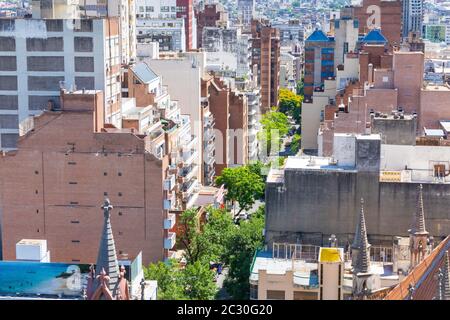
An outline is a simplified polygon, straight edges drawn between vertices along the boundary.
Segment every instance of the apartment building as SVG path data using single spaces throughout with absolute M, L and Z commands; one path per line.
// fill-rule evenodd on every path
M 400 45 L 402 33 L 402 4 L 406 1 L 394 0 L 363 0 L 359 5 L 355 5 L 351 7 L 342 9 L 345 11 L 349 10 L 352 11 L 351 16 L 358 20 L 359 30 L 360 34 L 365 34 L 374 29 L 380 28 L 388 41 L 390 51 L 395 46 Z
M 170 250 L 175 243 L 175 235 L 168 231 L 174 224 L 174 216 L 168 214 L 169 207 L 164 201 L 170 201 L 170 183 L 164 183 L 172 180 L 167 171 L 169 158 L 165 154 L 159 159 L 149 151 L 153 136 L 136 134 L 130 129 L 119 129 L 106 125 L 103 120 L 103 95 L 101 91 L 92 90 L 61 92 L 61 111 L 47 111 L 34 118 L 34 125 L 19 138 L 17 151 L 8 153 L 1 158 L 1 179 L 3 258 L 7 260 L 15 260 L 15 244 L 22 239 L 46 239 L 54 262 L 95 263 L 98 250 L 98 230 L 102 228 L 103 215 L 97 203 L 105 197 L 109 197 L 116 207 L 111 218 L 115 223 L 114 236 L 119 254 L 137 255 L 141 250 L 144 265 L 170 256 Z
M 165 18 L 161 19 L 157 18 L 149 19 L 144 19 L 138 18 L 136 22 L 137 36 L 138 43 L 146 43 L 155 42 L 159 43 L 159 51 L 173 51 L 177 52 L 182 51 L 182 52 L 186 51 L 186 46 L 185 20 L 181 18 Z
M 203 8 L 196 11 L 195 14 L 197 25 L 197 48 L 203 48 L 203 27 L 224 27 L 228 26 L 228 15 L 223 5 L 219 3 L 215 3 L 213 4 L 205 4 Z
M 289 46 L 293 44 L 303 44 L 304 40 L 304 27 L 299 20 L 290 20 L 285 23 L 273 23 L 273 27 L 278 29 L 280 33 L 281 46 Z
M 280 78 L 280 40 L 279 31 L 271 26 L 268 21 L 252 20 L 252 65 L 258 65 L 258 72 L 257 76 L 261 89 L 261 108 L 262 114 L 266 112 L 273 106 L 278 106 L 278 95 Z
M 122 53 L 121 55 L 122 59 L 122 64 L 127 64 L 135 59 L 136 55 L 136 27 L 135 0 L 78 0 L 79 6 L 78 5 L 79 14 L 82 18 L 103 17 L 114 17 L 118 19 L 121 38 L 120 39 L 120 46 Z
M 193 146 L 197 153 L 197 157 L 194 163 L 203 168 L 204 159 L 202 143 L 202 139 L 205 135 L 204 128 L 204 119 L 201 95 L 201 80 L 204 70 L 205 53 L 199 52 L 190 52 L 188 53 L 176 53 L 170 54 L 166 53 L 159 55 L 157 59 L 144 59 L 148 66 L 163 78 L 164 83 L 170 88 L 170 94 L 172 98 L 178 102 L 182 114 L 189 115 L 191 122 L 191 134 L 197 138 L 197 142 Z M 197 180 L 206 186 L 204 178 L 203 170 L 198 170 L 197 175 Z
M 308 102 L 312 98 L 314 91 L 323 91 L 324 87 L 324 81 L 335 76 L 334 67 L 335 43 L 333 38 L 327 36 L 322 30 L 316 29 L 305 41 L 305 58 L 304 81 L 304 89 L 305 101 Z
M 190 117 L 181 113 L 177 100 L 172 100 L 160 77 L 144 63 L 131 64 L 124 71 L 127 96 L 122 99 L 120 128 L 104 122 L 103 93 L 97 90 L 61 91 L 61 110 L 49 109 L 31 120 L 26 131 L 21 132 L 17 151 L 9 152 L 1 159 L 2 232 L 5 239 L 3 246 L 4 258 L 14 260 L 14 243 L 23 238 L 45 238 L 52 253 L 52 261 L 94 263 L 96 248 L 91 248 L 93 243 L 86 234 L 92 228 L 101 226 L 101 214 L 95 220 L 96 201 L 108 196 L 118 210 L 116 219 L 122 227 L 115 231 L 119 253 L 133 256 L 142 250 L 144 264 L 172 257 L 176 238 L 174 230 L 176 215 L 195 204 L 198 196 L 199 182 L 197 175 L 200 167 L 194 162 L 198 152 L 193 148 L 198 142 L 197 137 L 192 135 Z M 34 183 L 24 176 L 29 174 L 33 169 Z M 19 200 L 16 187 L 24 191 Z M 22 206 L 24 198 L 29 205 Z
M 242 165 L 248 163 L 248 105 L 247 96 L 243 94 L 230 89 L 222 79 L 211 75 L 205 75 L 202 80 L 202 96 L 204 105 L 209 107 L 209 110 L 214 119 L 207 122 L 214 121 L 212 126 L 216 129 L 214 138 L 215 148 L 215 156 L 214 171 L 216 175 L 220 175 L 223 169 L 235 165 Z M 209 140 L 212 137 L 207 132 L 208 143 L 213 142 Z M 210 172 L 211 168 L 206 171 Z
M 136 18 L 143 20 L 149 20 L 150 26 L 154 26 L 152 24 L 154 19 L 159 20 L 168 20 L 167 23 L 174 23 L 176 20 L 178 25 L 180 20 L 183 20 L 183 28 L 184 32 L 183 39 L 184 43 L 181 47 L 185 50 L 190 50 L 195 48 L 194 42 L 195 38 L 194 34 L 196 30 L 196 24 L 193 6 L 193 0 L 136 0 Z M 159 30 L 162 35 L 167 34 L 168 30 Z M 153 27 L 164 27 L 160 25 L 156 25 Z M 166 26 L 167 27 L 174 27 L 172 26 Z M 140 25 L 142 26 L 143 21 Z
M 244 27 L 250 28 L 251 26 L 251 22 L 254 17 L 255 13 L 255 0 L 238 0 L 237 3 L 237 7 L 239 12 L 238 15 L 239 15 L 240 21 Z
M 420 36 L 422 33 L 423 29 L 424 5 L 424 0 L 404 0 L 402 3 L 402 37 L 407 38 L 410 32 L 414 32 Z
M 105 122 L 120 127 L 121 71 L 120 32 L 118 18 L 66 19 L 18 19 L 1 19 L 0 24 L 0 95 L 3 101 L 0 112 L 1 122 L 0 132 L 2 149 L 10 150 L 15 148 L 19 132 L 20 123 L 26 124 L 25 120 L 30 116 L 38 114 L 50 104 L 55 110 L 60 107 L 59 96 L 61 88 L 77 88 L 91 90 L 100 90 L 104 92 L 104 96 Z

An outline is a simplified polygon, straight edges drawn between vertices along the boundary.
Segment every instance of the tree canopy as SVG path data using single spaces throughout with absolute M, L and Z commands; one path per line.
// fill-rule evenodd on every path
M 277 132 L 279 139 L 280 139 L 288 133 L 289 129 L 289 124 L 287 116 L 284 113 L 276 111 L 272 111 L 263 115 L 261 121 L 262 126 L 262 130 L 258 134 L 259 141 L 262 143 L 263 149 L 265 146 L 265 150 L 267 150 L 267 155 L 271 154 L 272 148 L 272 141 L 272 133 Z M 280 141 L 275 141 L 278 143 Z
M 300 121 L 301 109 L 301 105 L 303 100 L 303 96 L 298 95 L 287 89 L 281 88 L 279 91 L 279 111 L 289 115 L 298 122 Z
M 260 199 L 264 194 L 265 183 L 261 176 L 253 171 L 247 166 L 240 166 L 242 167 L 227 168 L 223 169 L 221 175 L 216 178 L 216 185 L 224 185 L 227 190 L 226 199 L 232 201 L 232 203 L 238 202 L 240 209 L 237 215 L 243 210 L 249 210 L 255 202 L 255 200 Z

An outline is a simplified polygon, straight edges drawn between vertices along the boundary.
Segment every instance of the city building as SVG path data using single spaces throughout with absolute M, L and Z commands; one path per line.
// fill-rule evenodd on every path
M 139 43 L 148 43 L 155 42 L 159 43 L 159 51 L 169 51 L 182 52 L 186 51 L 185 28 L 185 20 L 181 18 L 161 18 L 163 19 L 155 18 L 149 19 L 143 18 L 145 19 L 138 18 L 136 21 L 137 39 Z
M 252 19 L 254 18 L 255 14 L 255 0 L 239 0 L 237 1 L 237 5 L 239 12 L 239 17 L 242 24 L 242 25 L 248 27 L 246 28 L 250 28 Z
M 197 138 L 191 134 L 189 115 L 181 115 L 177 102 L 171 100 L 159 77 L 142 62 L 125 70 L 128 97 L 123 99 L 121 109 L 121 128 L 105 123 L 103 115 L 103 95 L 102 91 L 84 90 L 70 92 L 62 91 L 60 110 L 49 109 L 32 120 L 20 136 L 17 151 L 7 153 L 2 159 L 2 214 L 3 258 L 10 260 L 15 260 L 14 244 L 22 238 L 46 238 L 53 261 L 91 263 L 94 259 L 96 249 L 86 234 L 94 236 L 96 232 L 89 232 L 90 228 L 100 228 L 101 220 L 85 213 L 98 207 L 93 203 L 100 197 L 109 196 L 120 209 L 113 220 L 126 218 L 115 232 L 116 243 L 120 254 L 135 256 L 141 251 L 144 264 L 165 259 L 172 256 L 177 235 L 169 230 L 175 225 L 176 213 L 192 206 L 196 202 L 198 185 L 196 176 L 198 167 L 194 162 L 197 152 L 193 148 Z M 35 183 L 26 178 L 32 170 L 25 170 L 23 165 L 34 170 Z M 24 192 L 19 199 L 14 186 L 21 183 Z M 24 210 L 23 201 L 29 201 L 28 209 Z M 70 218 L 60 213 L 71 211 Z M 19 211 L 24 217 L 17 220 Z M 17 178 L 25 174 L 23 179 Z
M 0 111 L 1 123 L 0 133 L 1 139 L 1 148 L 5 150 L 11 150 L 15 148 L 21 124 L 26 126 L 26 119 L 30 116 L 39 114 L 50 105 L 54 109 L 60 108 L 59 98 L 60 88 L 73 89 L 100 90 L 106 93 L 103 101 L 105 122 L 120 127 L 121 84 L 121 60 L 119 22 L 117 18 L 100 18 L 67 20 L 55 19 L 17 19 L 1 19 L 0 24 L 0 48 L 1 60 L 0 93 L 3 103 Z
M 278 107 L 278 94 L 280 82 L 280 40 L 279 31 L 271 26 L 268 21 L 256 20 L 252 20 L 252 65 L 258 65 L 258 70 L 257 77 L 261 90 L 260 94 L 261 98 L 261 112 L 266 113 L 273 106 Z
M 208 106 L 213 119 L 208 120 L 206 123 L 213 121 L 213 126 L 215 133 L 213 138 L 215 145 L 215 163 L 208 163 L 213 166 L 215 175 L 220 175 L 223 169 L 229 167 L 237 165 L 243 165 L 248 163 L 248 105 L 247 96 L 230 88 L 223 80 L 212 75 L 205 75 L 202 79 L 202 98 L 204 98 L 204 104 Z M 208 131 L 205 136 L 209 140 L 211 137 Z M 212 170 L 207 168 L 206 173 Z M 209 113 L 205 114 L 210 118 Z M 205 161 L 208 161 L 206 157 Z
M 194 42 L 195 38 L 194 34 L 196 31 L 196 23 L 194 15 L 193 0 L 166 0 L 162 1 L 158 0 L 136 0 L 136 18 L 140 20 L 138 24 L 141 28 L 145 26 L 148 28 L 144 28 L 149 32 L 155 27 L 162 29 L 158 31 L 153 31 L 150 33 L 160 33 L 161 36 L 169 34 L 171 29 L 165 29 L 164 27 L 172 28 L 176 26 L 170 24 L 177 24 L 177 33 L 180 27 L 184 28 L 183 36 L 179 36 L 184 41 L 183 45 L 178 46 L 190 51 L 195 48 Z M 181 25 L 180 20 L 184 21 L 182 27 Z
M 312 97 L 315 91 L 323 91 L 324 85 L 324 81 L 333 78 L 335 74 L 334 68 L 335 52 L 335 42 L 333 38 L 327 36 L 322 30 L 316 29 L 305 41 L 305 54 L 304 77 L 304 89 L 305 101 L 309 101 Z
M 411 31 L 421 36 L 423 28 L 424 4 L 424 0 L 403 0 L 402 5 L 402 37 L 406 39 Z
M 204 7 L 196 11 L 195 15 L 197 23 L 197 48 L 203 48 L 202 40 L 203 42 L 203 27 L 228 27 L 228 15 L 223 5 L 219 3 L 214 3 L 212 4 L 205 4 Z
M 286 23 L 273 23 L 273 27 L 279 30 L 281 43 L 281 46 L 288 46 L 298 44 L 304 44 L 304 27 L 299 20 L 290 20 Z

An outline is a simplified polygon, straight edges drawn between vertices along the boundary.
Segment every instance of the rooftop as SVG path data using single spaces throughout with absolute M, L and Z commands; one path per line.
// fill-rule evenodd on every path
M 279 259 L 273 257 L 271 252 L 267 251 L 259 251 L 256 255 L 252 267 L 250 279 L 252 281 L 258 281 L 258 274 L 259 270 L 265 270 L 267 274 L 276 275 L 283 275 L 289 271 L 293 271 L 293 280 L 295 285 L 314 287 L 318 286 L 317 263 L 310 263 L 303 260 Z
M 372 29 L 362 40 L 363 42 L 368 43 L 387 43 L 387 40 L 381 32 L 381 30 L 379 29 Z
M 155 72 L 151 70 L 149 66 L 145 63 L 141 62 L 131 67 L 131 69 L 140 80 L 144 83 L 149 83 L 156 79 L 160 78 L 159 77 Z
M 333 41 L 321 30 L 317 29 L 304 41 L 310 42 L 317 41 L 326 42 Z
M 286 160 L 285 167 L 286 170 L 293 169 L 321 170 L 343 171 L 354 170 L 356 169 L 354 167 L 337 165 L 332 158 L 328 157 L 304 156 L 299 156 L 291 157 L 291 156 Z
M 341 248 L 333 248 L 329 247 L 331 248 L 321 248 L 320 250 L 319 257 L 319 261 L 322 262 L 330 262 L 330 263 L 343 261 L 343 249 Z

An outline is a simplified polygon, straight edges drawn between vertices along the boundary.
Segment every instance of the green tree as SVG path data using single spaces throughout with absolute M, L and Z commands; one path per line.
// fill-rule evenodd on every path
M 232 231 L 231 229 L 235 227 L 231 217 L 225 210 L 215 209 L 208 207 L 208 221 L 204 226 L 200 226 L 197 216 L 197 209 L 190 209 L 186 210 L 180 215 L 179 220 L 180 225 L 183 231 L 179 233 L 177 238 L 185 252 L 185 257 L 188 264 L 195 263 L 199 261 L 207 266 L 212 261 L 221 261 L 224 250 L 224 247 L 227 240 L 226 238 Z
M 144 268 L 144 275 L 145 279 L 152 280 L 156 280 L 158 284 L 158 299 L 165 300 L 179 300 L 187 298 L 184 291 L 179 271 L 179 266 L 176 260 L 171 259 L 166 263 L 160 262 L 148 265 L 148 268 Z
M 301 109 L 301 105 L 303 100 L 303 96 L 298 95 L 287 89 L 281 88 L 279 91 L 279 110 L 287 115 L 289 115 L 299 123 L 300 121 Z
M 223 169 L 221 175 L 216 178 L 216 185 L 224 185 L 227 190 L 226 199 L 233 203 L 238 202 L 240 209 L 236 215 L 238 215 L 243 210 L 249 210 L 255 202 L 256 199 L 260 199 L 264 193 L 265 184 L 261 176 L 256 173 L 251 171 L 248 166 L 240 166 L 242 167 L 227 168 Z
M 302 135 L 295 133 L 292 139 L 291 146 L 291 151 L 293 154 L 297 154 L 297 153 L 300 149 L 301 136 Z
M 174 260 L 170 260 L 166 263 L 160 262 L 154 264 L 150 264 L 148 268 L 144 268 L 144 275 L 146 279 L 158 281 L 158 299 L 165 300 L 183 300 L 187 299 L 198 300 L 212 300 L 217 292 L 217 288 L 214 282 L 214 272 L 209 268 L 209 264 L 204 264 L 198 261 L 192 264 L 188 264 L 185 268 L 180 268 L 179 264 Z
M 265 224 L 264 219 L 264 206 L 262 206 L 251 216 L 250 220 L 242 221 L 233 236 L 231 237 L 227 247 L 227 258 L 225 261 L 229 268 L 229 272 L 224 284 L 227 291 L 234 299 L 249 299 L 249 280 L 254 253 L 258 250 L 262 248 L 264 242 L 263 229 Z
M 263 115 L 261 121 L 262 126 L 262 130 L 258 134 L 259 141 L 261 142 L 268 154 L 270 154 L 272 150 L 272 134 L 274 130 L 278 131 L 279 140 L 288 133 L 289 129 L 289 124 L 287 116 L 284 113 L 276 111 L 272 111 Z
M 212 300 L 217 292 L 217 287 L 214 281 L 214 272 L 209 268 L 209 264 L 204 264 L 199 261 L 192 264 L 188 264 L 185 269 L 181 273 L 182 282 L 184 285 L 185 294 L 189 299 L 198 300 Z

